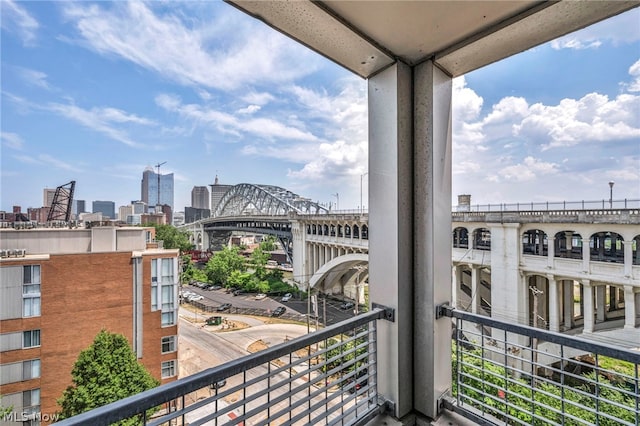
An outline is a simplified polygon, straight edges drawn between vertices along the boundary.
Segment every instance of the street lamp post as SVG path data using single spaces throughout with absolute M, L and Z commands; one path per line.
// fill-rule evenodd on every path
M 610 200 L 609 198 L 610 210 L 612 207 L 612 203 L 613 199 L 612 194 L 614 183 L 614 181 L 611 181 L 607 184 L 609 184 L 610 190 Z
M 360 183 L 360 210 L 361 214 L 362 214 L 364 210 L 363 201 L 363 177 L 367 175 L 368 173 L 369 172 L 364 172 L 366 173 L 360 175 L 361 180 Z

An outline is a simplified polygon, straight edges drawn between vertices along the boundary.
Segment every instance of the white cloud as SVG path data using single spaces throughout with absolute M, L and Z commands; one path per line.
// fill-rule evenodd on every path
M 482 130 L 482 124 L 478 120 L 483 104 L 483 98 L 467 86 L 464 76 L 453 79 L 452 88 L 452 110 L 453 120 L 452 120 L 454 139 L 456 146 L 466 146 L 470 144 L 476 144 L 484 141 L 484 134 Z
M 595 93 L 591 93 L 578 100 L 570 99 L 562 99 L 558 105 L 548 106 L 539 103 L 532 105 L 529 109 L 529 114 L 518 124 L 514 124 L 514 135 L 540 141 L 545 149 L 550 148 L 575 145 L 587 141 L 597 141 L 604 142 L 621 139 L 640 138 L 640 117 L 635 112 L 640 111 L 640 96 L 625 94 L 618 95 L 614 100 L 609 100 L 607 96 Z
M 241 95 L 241 99 L 247 103 L 251 104 L 255 104 L 261 106 L 263 106 L 270 102 L 271 102 L 275 99 L 274 96 L 269 93 L 265 92 L 251 92 L 242 96 Z
M 52 89 L 47 80 L 47 74 L 39 71 L 18 67 L 19 77 L 28 84 L 34 86 L 42 88 L 48 90 Z
M 26 164 L 36 165 L 40 165 L 44 167 L 54 168 L 56 169 L 76 172 L 80 172 L 82 170 L 66 162 L 52 156 L 48 154 L 38 154 L 37 156 L 23 155 L 15 155 L 14 158 L 19 161 Z
M 605 43 L 610 43 L 615 46 L 624 43 L 632 43 L 640 40 L 640 33 L 637 29 L 640 21 L 640 9 L 637 8 L 632 10 L 559 38 L 550 42 L 551 47 L 557 50 L 566 48 L 571 49 L 589 49 L 598 48 Z
M 0 134 L 2 142 L 6 147 L 17 150 L 22 150 L 24 143 L 22 139 L 18 134 L 7 132 L 1 132 Z
M 12 33 L 16 33 L 22 39 L 24 46 L 33 46 L 36 38 L 36 33 L 39 27 L 39 23 L 23 8 L 14 1 L 12 0 L 2 0 L 0 3 L 0 14 L 2 17 L 0 20 L 2 29 Z
M 250 105 L 246 107 L 238 110 L 237 111 L 238 114 L 252 114 L 260 110 L 261 108 L 260 106 L 256 105 Z
M 600 40 L 592 39 L 581 40 L 573 36 L 566 36 L 559 39 L 553 40 L 551 43 L 551 47 L 556 50 L 567 49 L 581 50 L 588 49 L 594 49 L 599 47 L 603 44 Z
M 628 71 L 632 78 L 633 78 L 632 82 L 627 85 L 626 89 L 630 92 L 640 92 L 640 59 L 634 63 L 634 64 L 630 66 L 629 71 Z
M 215 128 L 222 132 L 236 135 L 249 134 L 270 140 L 277 139 L 307 141 L 314 141 L 319 140 L 312 133 L 288 126 L 272 118 L 265 118 L 259 117 L 253 118 L 237 117 L 228 113 L 214 109 L 212 107 L 195 104 L 182 104 L 181 99 L 173 95 L 163 94 L 156 97 L 156 104 L 170 112 L 177 113 L 181 116 L 198 124 Z
M 203 13 L 199 16 L 215 17 L 215 22 L 201 22 L 194 18 L 186 20 L 180 10 L 181 4 L 164 3 L 154 11 L 154 3 L 134 2 L 114 2 L 109 9 L 101 5 L 77 3 L 65 4 L 65 16 L 74 23 L 83 44 L 99 53 L 123 58 L 184 85 L 192 85 L 223 90 L 233 90 L 248 84 L 265 84 L 285 82 L 309 74 L 319 67 L 321 58 L 282 35 L 252 21 L 238 19 L 237 13 L 230 9 L 220 9 L 219 13 Z M 225 33 L 225 45 L 216 45 L 221 38 L 220 33 Z
M 87 110 L 74 105 L 68 104 L 50 103 L 44 108 L 61 115 L 97 132 L 102 133 L 113 139 L 131 147 L 142 147 L 142 145 L 136 142 L 130 137 L 126 131 L 113 125 L 118 124 L 130 123 L 144 125 L 153 125 L 153 121 L 130 114 L 118 109 L 112 108 L 94 108 Z
M 534 180 L 541 175 L 545 175 L 556 174 L 558 171 L 558 165 L 550 162 L 544 162 L 530 156 L 529 156 L 524 159 L 522 163 L 511 165 L 500 169 L 498 173 L 502 179 L 515 182 L 521 182 Z

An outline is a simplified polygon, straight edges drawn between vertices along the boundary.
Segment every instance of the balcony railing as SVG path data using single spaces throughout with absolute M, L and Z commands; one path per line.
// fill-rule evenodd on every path
M 377 393 L 376 320 L 385 318 L 385 310 L 375 309 L 369 312 L 315 332 L 167 384 L 124 399 L 62 421 L 58 425 L 104 425 L 130 418 L 138 418 L 141 424 L 153 425 L 170 424 L 194 425 L 207 424 L 234 424 L 257 425 L 280 424 L 356 425 L 365 423 L 386 408 Z
M 640 425 L 639 369 L 640 352 L 618 348 L 536 328 L 503 322 L 491 318 L 455 310 L 445 305 L 440 314 L 454 318 L 454 374 L 452 399 L 444 401 L 445 407 L 458 412 L 481 424 L 539 425 Z

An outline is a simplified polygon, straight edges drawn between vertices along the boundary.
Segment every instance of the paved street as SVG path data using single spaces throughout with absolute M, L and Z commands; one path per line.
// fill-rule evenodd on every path
M 307 314 L 308 304 L 306 300 L 297 300 L 293 298 L 288 302 L 280 302 L 281 296 L 268 297 L 262 300 L 255 300 L 255 294 L 242 294 L 238 296 L 228 293 L 226 293 L 226 289 L 214 290 L 204 290 L 194 286 L 183 286 L 183 291 L 190 291 L 201 295 L 205 298 L 199 302 L 205 305 L 213 307 L 217 307 L 224 303 L 231 303 L 233 307 L 249 309 L 256 308 L 267 310 L 271 312 L 280 306 L 286 307 L 288 312 L 296 312 L 303 315 Z M 321 297 L 318 304 L 318 321 L 322 324 L 326 314 L 326 323 L 329 325 L 342 321 L 354 315 L 353 310 L 345 310 L 339 309 L 342 301 L 330 298 L 325 299 Z

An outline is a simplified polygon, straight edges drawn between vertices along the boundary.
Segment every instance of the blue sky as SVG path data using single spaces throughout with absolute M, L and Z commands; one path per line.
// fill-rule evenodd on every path
M 76 180 L 76 199 L 114 201 L 117 207 L 140 198 L 140 182 L 144 168 L 166 161 L 160 172 L 175 174 L 175 210 L 189 206 L 192 186 L 212 184 L 216 174 L 224 185 L 246 182 L 278 185 L 320 202 L 340 202 L 340 209 L 359 207 L 361 175 L 367 171 L 367 131 L 366 82 L 228 5 L 216 1 L 200 2 L 22 2 L 2 0 L 1 80 L 1 209 L 10 211 L 12 206 L 39 207 L 42 203 L 42 190 Z M 615 181 L 614 199 L 640 199 L 640 7 L 616 17 L 454 80 L 453 135 L 453 204 L 457 194 L 472 194 L 472 204 L 481 203 L 609 199 L 608 181 Z

